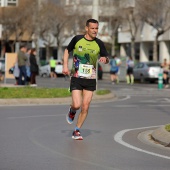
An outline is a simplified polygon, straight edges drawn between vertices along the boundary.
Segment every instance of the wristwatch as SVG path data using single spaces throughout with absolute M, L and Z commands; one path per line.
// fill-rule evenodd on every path
M 106 57 L 106 64 L 110 63 L 109 62 L 109 57 Z

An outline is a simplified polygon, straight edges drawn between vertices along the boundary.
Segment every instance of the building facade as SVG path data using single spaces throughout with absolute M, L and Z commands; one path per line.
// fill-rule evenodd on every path
M 2 7 L 13 6 L 17 6 L 18 4 L 18 0 L 0 0 L 0 6 Z
M 153 59 L 153 45 L 157 31 L 156 29 L 146 23 L 144 23 L 140 28 L 137 33 L 135 41 L 135 59 L 139 61 L 152 61 Z M 119 28 L 118 37 L 118 43 L 121 44 L 120 51 L 120 55 L 123 56 L 129 56 L 131 52 L 130 49 L 131 39 L 132 37 L 129 30 L 124 28 L 128 25 L 125 24 L 122 24 L 120 30 Z M 170 59 L 170 31 L 168 31 L 159 37 L 158 42 L 158 61 L 162 62 L 164 59 L 165 58 L 166 58 L 168 62 Z M 128 7 L 134 8 L 135 6 L 135 0 L 119 0 L 123 3 L 119 3 L 125 8 L 130 8 Z

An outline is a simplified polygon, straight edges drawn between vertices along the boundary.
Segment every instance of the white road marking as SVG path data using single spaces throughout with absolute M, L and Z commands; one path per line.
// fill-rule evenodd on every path
M 123 108 L 131 108 L 138 107 L 138 105 L 113 105 L 115 106 L 111 106 L 115 108 L 117 107 L 120 108 L 118 107 Z
M 154 104 L 156 105 L 147 105 L 149 106 L 156 107 L 154 106 L 163 107 L 170 107 L 170 105 L 168 104 L 156 104 L 158 105 Z
M 149 127 L 145 127 L 132 129 L 126 129 L 119 132 L 114 135 L 114 140 L 120 144 L 132 149 L 137 151 L 145 153 L 151 155 L 167 159 L 170 159 L 170 157 L 163 155 L 152 152 L 150 152 L 146 150 L 144 150 L 129 144 L 124 141 L 123 140 L 122 138 L 124 134 L 130 131 L 135 130 L 145 129 L 158 127 L 160 126 L 153 126 Z
M 118 99 L 117 101 L 122 101 L 127 100 L 131 98 L 131 96 L 127 95 L 126 97 L 122 99 Z
M 170 100 L 169 98 L 168 98 L 164 98 L 169 104 Z

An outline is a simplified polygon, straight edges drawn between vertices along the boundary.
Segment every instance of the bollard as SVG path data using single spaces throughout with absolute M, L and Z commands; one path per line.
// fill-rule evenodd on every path
M 158 89 L 163 89 L 163 73 L 159 73 L 158 78 Z

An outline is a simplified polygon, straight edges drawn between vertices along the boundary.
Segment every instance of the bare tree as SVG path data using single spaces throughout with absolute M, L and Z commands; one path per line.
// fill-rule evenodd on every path
M 110 30 L 109 34 L 112 40 L 111 43 L 111 55 L 114 55 L 116 53 L 116 49 L 115 45 L 117 36 L 118 34 L 118 29 L 121 23 L 121 18 L 117 15 L 115 15 L 109 18 L 109 23 L 110 29 L 108 30 Z
M 50 2 L 42 3 L 42 4 L 40 12 L 39 19 L 41 22 L 39 23 L 40 35 L 41 37 L 44 41 L 44 45 L 46 46 L 47 52 L 46 59 L 49 59 L 51 55 L 50 48 L 50 46 L 55 45 L 57 46 L 58 54 L 58 58 L 61 59 L 63 51 L 62 49 L 62 45 L 65 40 L 73 34 L 72 28 L 69 28 L 75 26 L 72 23 L 74 19 L 72 16 L 67 16 L 64 10 L 64 8 L 53 2 L 49 1 Z
M 136 6 L 129 6 L 131 7 L 121 9 L 119 12 L 121 12 L 122 16 L 122 21 L 123 23 L 126 22 L 128 26 L 128 31 L 130 32 L 131 36 L 131 57 L 134 58 L 135 58 L 135 43 L 138 30 L 140 28 L 141 22 L 139 18 L 139 16 L 138 12 L 136 8 Z
M 0 13 L 1 11 L 0 16 L 0 23 L 2 26 L 1 45 L 1 57 L 3 57 L 5 53 L 5 45 L 8 41 L 9 43 L 9 40 L 12 34 L 11 29 L 12 31 L 11 20 L 11 11 L 6 9 L 7 8 L 2 7 Z
M 155 42 L 154 40 L 153 51 L 153 61 L 157 61 L 158 59 L 158 38 L 170 29 L 170 21 L 169 23 L 170 15 L 170 1 L 168 0 L 136 0 L 138 8 L 138 9 L 141 19 L 156 29 Z
M 30 24 L 30 18 L 31 10 L 34 5 L 33 4 L 34 1 L 32 0 L 22 0 L 21 2 L 20 0 L 19 6 L 15 7 L 6 7 L 2 8 L 0 15 L 0 22 L 3 26 L 2 27 L 2 34 L 1 41 L 2 47 L 7 41 L 11 47 L 12 52 L 15 52 L 15 46 L 16 42 L 19 42 L 23 41 L 23 37 L 26 33 L 29 37 L 33 36 L 28 33 L 30 33 L 28 29 L 28 24 Z M 3 56 L 3 50 L 1 50 L 1 56 Z M 29 39 L 24 39 L 27 40 Z M 31 41 L 31 38 L 30 39 Z M 9 43 L 10 42 L 12 43 Z

